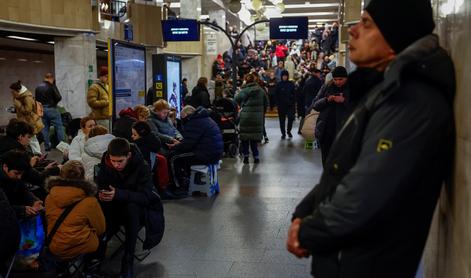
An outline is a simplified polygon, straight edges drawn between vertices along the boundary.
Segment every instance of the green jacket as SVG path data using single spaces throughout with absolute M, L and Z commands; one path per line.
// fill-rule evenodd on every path
M 240 140 L 248 140 L 261 141 L 263 138 L 264 116 L 265 110 L 268 104 L 268 100 L 264 91 L 255 83 L 249 83 L 243 87 L 242 91 L 235 97 L 235 101 L 241 106 L 240 119 Z

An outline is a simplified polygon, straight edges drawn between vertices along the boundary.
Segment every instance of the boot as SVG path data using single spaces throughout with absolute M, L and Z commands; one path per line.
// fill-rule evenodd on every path
M 120 277 L 123 278 L 134 278 L 134 268 L 133 270 L 134 257 L 133 255 L 126 253 L 123 257 L 121 264 L 121 268 Z

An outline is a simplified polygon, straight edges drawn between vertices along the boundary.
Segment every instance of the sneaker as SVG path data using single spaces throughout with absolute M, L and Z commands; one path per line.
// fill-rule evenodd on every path
M 259 164 L 260 163 L 260 159 L 259 158 L 255 158 L 254 161 L 255 164 Z
M 243 164 L 249 164 L 249 158 L 248 157 L 244 157 L 243 162 Z
M 282 140 L 286 139 L 286 135 L 283 134 L 281 137 Z
M 264 140 L 264 144 L 268 144 L 269 142 L 269 141 L 268 137 L 265 137 Z
M 293 134 L 292 136 L 291 132 L 286 133 L 288 134 L 288 136 L 290 139 L 293 138 Z

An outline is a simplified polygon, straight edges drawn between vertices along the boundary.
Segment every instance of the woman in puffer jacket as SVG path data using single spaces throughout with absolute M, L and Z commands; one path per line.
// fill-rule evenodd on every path
M 82 162 L 84 166 L 85 170 L 85 179 L 92 181 L 94 177 L 94 166 L 100 163 L 103 155 L 107 150 L 108 145 L 111 140 L 115 138 L 115 136 L 108 133 L 108 129 L 102 126 L 95 126 L 90 132 L 87 140 L 84 146 L 84 151 L 82 155 Z
M 68 155 L 69 160 L 74 160 L 81 161 L 85 143 L 88 135 L 92 128 L 96 126 L 96 121 L 91 117 L 88 116 L 81 119 L 80 124 L 81 129 L 78 132 L 77 136 L 73 138 L 69 148 Z

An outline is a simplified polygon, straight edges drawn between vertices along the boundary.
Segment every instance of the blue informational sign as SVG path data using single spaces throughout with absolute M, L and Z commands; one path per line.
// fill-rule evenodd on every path
M 270 19 L 270 39 L 308 39 L 308 17 L 287 17 L 285 18 L 274 18 Z
M 188 19 L 182 20 L 179 19 L 175 20 L 162 20 L 162 29 L 164 41 L 200 41 L 200 28 L 199 23 L 195 20 L 186 20 Z

